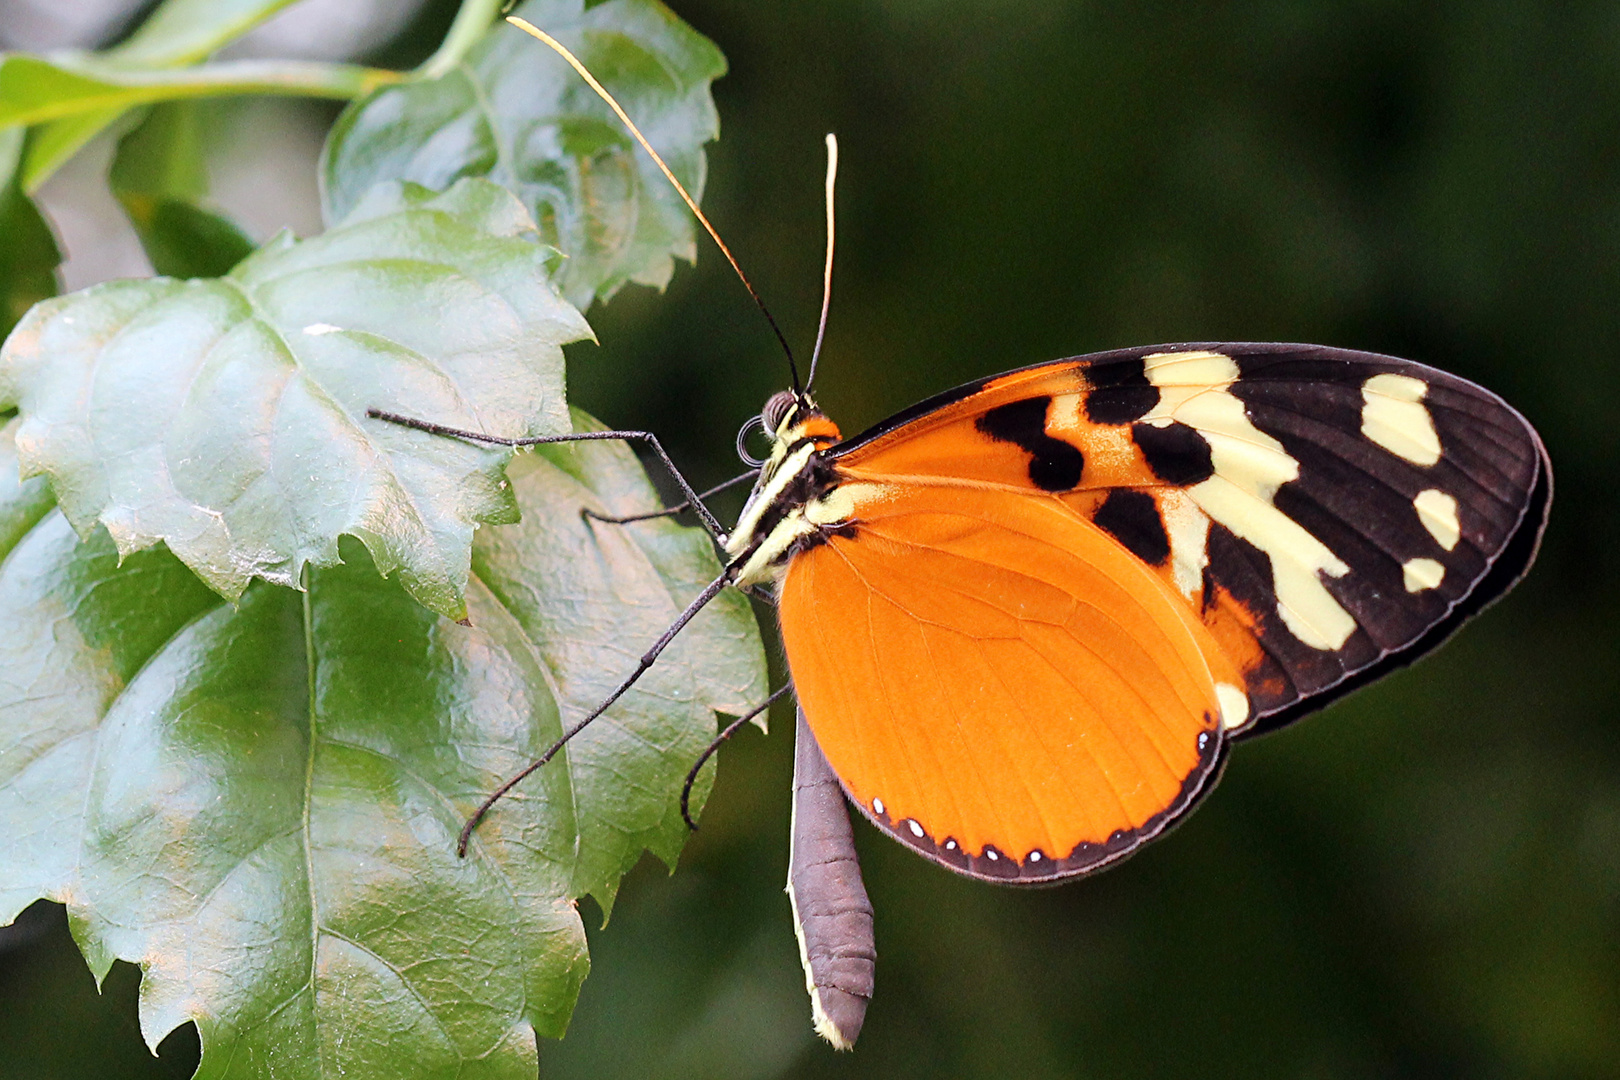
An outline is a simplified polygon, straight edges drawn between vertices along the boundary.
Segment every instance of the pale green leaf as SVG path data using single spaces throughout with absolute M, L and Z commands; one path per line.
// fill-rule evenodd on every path
M 100 56 L 109 63 L 131 68 L 170 68 L 197 62 L 286 6 L 293 0 L 164 0 L 129 38 Z M 70 157 L 124 115 L 124 107 L 114 105 L 42 124 L 30 140 L 23 170 L 23 188 L 31 194 Z
M 349 1080 L 475 1077 L 533 1079 L 536 1034 L 561 1036 L 588 964 L 575 898 L 589 892 L 610 900 L 620 874 L 647 846 L 671 862 L 685 835 L 676 804 L 683 775 L 714 730 L 712 710 L 759 691 L 764 667 L 750 618 L 719 608 L 694 623 L 640 685 L 490 814 L 464 861 L 453 850 L 461 821 L 498 781 L 531 759 L 656 636 L 691 595 L 669 586 L 660 547 L 682 530 L 665 521 L 625 527 L 587 523 L 582 507 L 635 513 L 657 501 L 630 452 L 602 442 L 567 450 L 568 470 L 537 454 L 511 470 L 524 521 L 480 539 L 466 627 L 430 613 L 373 570 L 359 544 L 345 544 L 346 565 L 311 571 L 306 594 L 258 583 L 227 605 L 161 548 L 122 559 L 104 532 L 80 542 L 38 481 L 15 482 L 14 423 L 0 441 L 0 693 L 0 921 L 42 896 L 68 903 L 76 937 L 99 978 L 116 958 L 142 965 L 141 1029 L 151 1046 L 188 1019 L 199 1026 L 204 1078 L 345 1077 Z M 746 641 L 728 681 L 712 679 L 713 657 Z M 609 481 L 599 492 L 581 475 Z
M 590 336 L 583 319 L 547 282 L 553 251 L 537 243 L 524 210 L 506 191 L 484 181 L 466 181 L 440 196 L 412 185 L 381 187 L 340 226 L 310 241 L 277 238 L 223 278 L 184 282 L 167 278 L 111 282 L 37 305 L 0 351 L 0 406 L 20 405 L 24 422 L 17 435 L 26 474 L 48 474 L 65 513 L 85 537 L 102 524 L 124 556 L 162 541 L 216 591 L 235 600 L 254 577 L 296 586 L 306 563 L 335 564 L 340 534 L 360 537 L 383 573 L 395 572 L 422 604 L 461 618 L 474 525 L 513 519 L 516 512 L 500 469 L 506 453 L 430 437 L 365 417 L 374 406 L 509 436 L 566 431 L 561 344 Z
M 465 176 L 487 177 L 515 192 L 532 211 L 545 239 L 570 257 L 558 278 L 565 295 L 581 309 L 630 282 L 662 287 L 671 279 L 674 258 L 695 259 L 695 224 L 681 199 L 611 111 L 559 56 L 518 29 L 501 24 L 443 77 L 381 89 L 347 109 L 329 137 L 321 176 L 328 220 L 341 218 L 375 182 L 403 178 L 440 189 Z M 704 144 L 719 133 L 709 85 L 726 70 L 720 50 L 655 0 L 612 0 L 586 10 L 582 0 L 530 0 L 515 12 L 561 40 L 612 91 L 694 197 L 701 197 L 705 171 Z
M 351 99 L 401 78 L 396 73 L 350 65 L 284 60 L 246 60 L 222 62 L 172 70 L 129 69 L 87 56 L 58 56 L 50 59 L 24 54 L 0 55 L 0 126 L 37 124 L 165 101 L 249 94 L 262 94 Z

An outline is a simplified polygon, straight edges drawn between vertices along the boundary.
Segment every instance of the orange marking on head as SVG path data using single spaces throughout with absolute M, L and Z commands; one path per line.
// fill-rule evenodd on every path
M 795 424 L 793 434 L 799 438 L 810 438 L 818 442 L 829 441 L 837 441 L 841 436 L 840 428 L 830 419 L 823 414 L 814 414 Z

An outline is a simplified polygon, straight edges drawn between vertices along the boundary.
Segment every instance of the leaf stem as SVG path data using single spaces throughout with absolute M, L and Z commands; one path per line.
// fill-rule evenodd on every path
M 85 79 L 71 94 L 42 95 L 31 101 L 22 95 L 0 96 L 0 127 L 15 125 L 28 126 L 99 110 L 128 107 L 182 99 L 255 94 L 295 96 L 351 100 L 383 85 L 402 81 L 405 77 L 397 72 L 354 65 L 285 60 L 252 60 L 230 61 L 177 70 L 155 71 L 124 71 L 100 65 L 77 63 L 70 65 L 23 56 L 12 56 L 4 66 L 32 63 Z
M 504 0 L 464 0 L 451 26 L 436 52 L 409 74 L 411 79 L 429 80 L 439 78 L 457 66 L 488 30 L 502 6 Z

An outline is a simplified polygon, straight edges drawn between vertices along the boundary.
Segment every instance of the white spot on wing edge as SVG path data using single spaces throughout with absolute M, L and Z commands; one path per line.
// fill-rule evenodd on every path
M 881 798 L 874 797 L 872 804 L 873 811 L 880 816 L 885 813 L 885 807 Z
M 925 831 L 918 821 L 909 818 L 906 823 L 913 836 L 917 838 L 921 838 L 925 835 Z
M 1220 708 L 1223 728 L 1230 731 L 1240 728 L 1248 722 L 1250 717 L 1250 703 L 1247 695 L 1240 687 L 1227 683 L 1217 683 L 1215 688 L 1217 700 Z
M 1437 489 L 1424 489 L 1413 500 L 1413 505 L 1423 526 L 1445 551 L 1453 551 L 1460 537 L 1460 522 L 1455 498 Z
M 1370 377 L 1363 384 L 1362 434 L 1374 443 L 1407 461 L 1423 466 L 1433 466 L 1441 457 L 1441 447 L 1431 414 L 1423 403 L 1429 384 L 1412 376 L 1384 373 Z
M 1425 558 L 1416 558 L 1403 563 L 1403 579 L 1406 590 L 1410 593 L 1417 593 L 1438 587 L 1444 579 L 1445 567 L 1436 560 Z
M 320 336 L 336 332 L 341 332 L 342 328 L 334 325 L 322 323 L 314 323 L 304 327 L 302 331 L 304 334 L 312 336 Z

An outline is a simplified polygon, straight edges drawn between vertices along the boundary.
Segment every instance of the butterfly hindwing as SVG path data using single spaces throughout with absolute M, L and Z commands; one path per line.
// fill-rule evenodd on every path
M 1101 867 L 1157 835 L 1209 788 L 1225 748 L 1220 710 L 1234 674 L 1210 663 L 1218 649 L 1196 614 L 1161 587 L 1151 570 L 1061 503 L 1002 489 L 968 491 L 920 484 L 851 485 L 857 529 L 836 531 L 793 557 L 782 580 L 779 607 L 784 643 L 800 701 L 818 742 L 855 804 L 882 828 L 932 858 L 971 876 L 1026 883 L 1056 880 Z

